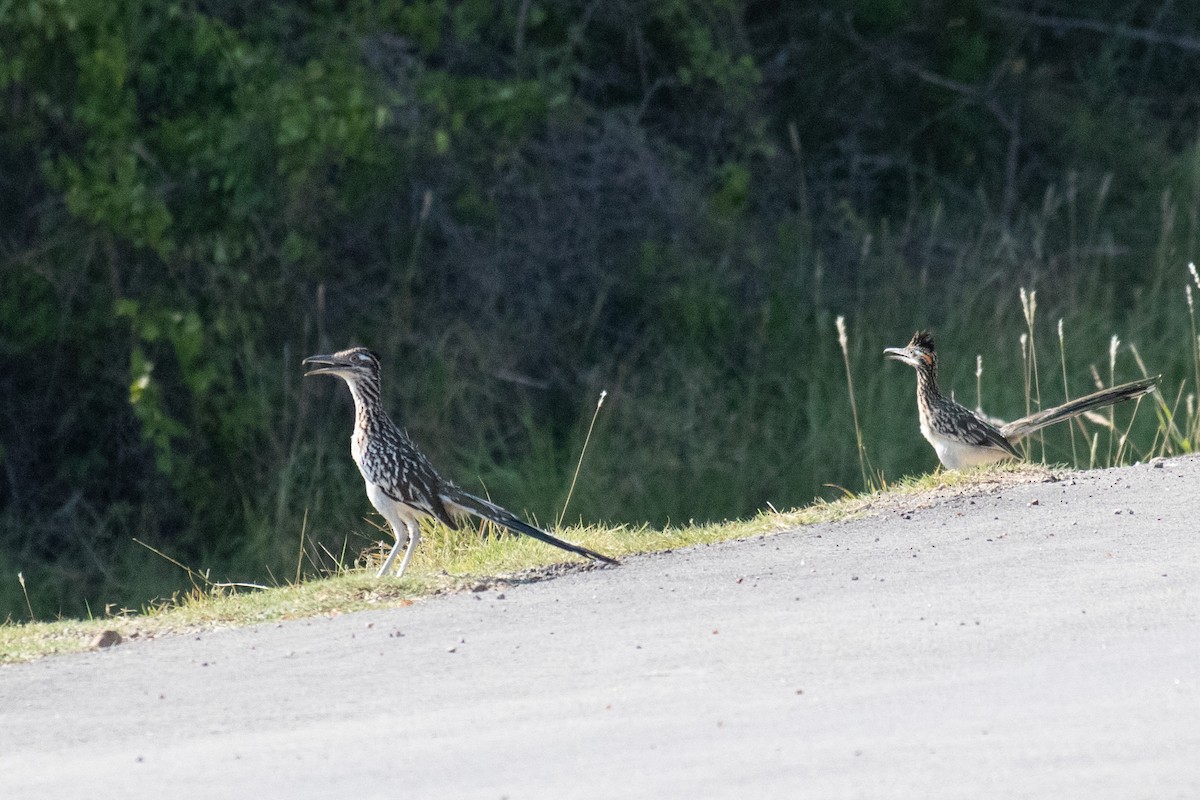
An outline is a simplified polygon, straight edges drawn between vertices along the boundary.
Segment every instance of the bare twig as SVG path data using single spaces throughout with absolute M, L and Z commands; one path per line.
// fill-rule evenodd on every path
M 514 36 L 514 54 L 519 57 L 523 49 L 526 29 L 530 4 L 530 0 L 522 0 L 518 12 L 518 16 L 515 35 Z
M 1109 23 L 1089 18 L 1042 15 L 993 7 L 985 10 L 989 16 L 1052 29 L 1061 32 L 1075 30 L 1083 30 L 1135 40 L 1150 44 L 1160 44 L 1191 52 L 1200 52 L 1200 38 L 1131 27 L 1122 23 Z

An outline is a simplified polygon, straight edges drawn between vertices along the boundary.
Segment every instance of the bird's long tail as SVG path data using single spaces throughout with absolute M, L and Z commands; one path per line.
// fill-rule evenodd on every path
M 470 494 L 454 486 L 443 487 L 442 500 L 452 512 L 466 513 L 487 520 L 511 530 L 584 557 L 612 564 L 619 564 L 617 560 L 592 550 L 563 540 L 525 522 L 507 510 L 493 503 Z
M 999 430 L 1010 440 L 1020 439 L 1042 428 L 1071 418 L 1095 409 L 1109 406 L 1119 402 L 1140 397 L 1154 389 L 1162 376 L 1154 376 L 1108 388 L 1068 402 L 1056 407 L 1038 412 L 1006 424 Z

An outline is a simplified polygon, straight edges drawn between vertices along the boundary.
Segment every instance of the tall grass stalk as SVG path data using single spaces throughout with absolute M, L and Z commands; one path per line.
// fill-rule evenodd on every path
M 308 513 L 308 509 L 305 507 L 300 534 L 300 540 L 295 573 L 295 583 L 299 585 L 301 578 L 302 565 L 305 552 L 305 542 Z
M 1172 409 L 1166 401 L 1160 388 L 1150 394 L 1155 407 L 1159 422 L 1158 429 L 1155 435 L 1155 441 L 1149 452 L 1166 454 L 1173 444 L 1177 446 L 1182 445 L 1186 435 L 1181 432 L 1175 420 L 1175 411 L 1178 405 L 1178 396 L 1175 404 L 1176 408 Z M 1149 377 L 1150 373 L 1135 343 L 1130 343 L 1130 350 L 1140 371 L 1144 377 Z M 1162 441 L 1161 447 L 1157 446 L 1160 436 Z
M 1194 299 L 1191 285 L 1184 284 L 1190 324 L 1193 361 L 1193 369 L 1194 387 L 1195 393 L 1200 394 L 1200 334 L 1198 334 Z M 1195 419 L 1190 412 L 1188 418 L 1190 422 L 1195 421 L 1195 426 L 1189 429 L 1189 437 L 1194 443 L 1197 436 L 1200 436 L 1200 419 Z M 1198 292 L 1200 290 L 1200 277 L 1194 262 L 1189 262 L 1188 267 L 1192 279 Z
M 1192 422 L 1190 442 L 1194 451 L 1195 448 L 1195 439 L 1200 433 L 1200 414 L 1197 413 L 1196 402 L 1197 395 L 1194 393 L 1188 393 L 1186 400 L 1186 407 L 1187 419 Z
M 1059 318 L 1057 326 L 1058 341 L 1060 346 L 1060 361 L 1062 372 L 1064 395 L 1064 402 L 1068 402 L 1071 398 L 1068 379 L 1065 351 L 1064 322 L 1062 318 Z M 1078 464 L 1078 457 L 1076 447 L 1075 432 L 1075 428 L 1073 423 L 1068 425 L 1070 435 L 1072 454 L 1072 464 Z
M 1180 452 L 1188 452 L 1191 448 L 1191 441 L 1188 437 L 1191 425 L 1191 405 L 1190 401 L 1193 395 L 1188 394 L 1185 401 L 1184 393 L 1186 389 L 1186 383 L 1181 383 L 1172 404 L 1168 407 L 1164 398 L 1160 397 L 1162 404 L 1160 412 L 1169 424 L 1165 427 L 1162 426 L 1164 440 L 1170 440 L 1170 434 L 1175 433 L 1174 448 L 1168 449 L 1165 444 L 1161 454 Z M 1181 433 L 1175 422 L 1181 403 L 1185 404 L 1186 413 Z
M 1185 285 L 1185 292 L 1191 330 L 1191 342 L 1193 361 L 1193 378 L 1195 390 L 1200 391 L 1200 337 L 1197 333 L 1197 327 L 1192 289 L 1191 285 Z
M 1031 414 L 1031 388 L 1030 381 L 1031 371 L 1029 361 L 1030 361 L 1028 349 L 1028 333 L 1022 333 L 1019 338 L 1022 363 L 1023 391 L 1025 404 L 1025 415 Z M 1030 454 L 1033 445 L 1028 444 L 1027 440 L 1020 445 L 1024 452 L 1027 458 Z
M 560 513 L 556 522 L 556 528 L 561 527 L 578 479 L 583 459 L 586 454 L 595 423 L 607 394 L 607 390 L 602 390 L 597 401 L 574 472 L 567 495 Z
M 1140 451 L 1130 439 L 1130 435 L 1138 414 L 1142 400 L 1141 396 L 1134 401 L 1134 409 L 1131 415 L 1128 423 L 1125 429 L 1121 434 L 1118 440 L 1118 446 L 1115 463 L 1120 463 L 1125 453 L 1126 447 L 1139 460 L 1145 459 L 1146 454 L 1144 451 Z
M 976 411 L 982 413 L 981 392 L 981 380 L 983 372 L 982 361 L 982 354 L 976 354 L 976 368 L 975 372 L 976 382 Z
M 836 327 L 838 334 L 838 341 L 843 355 L 850 403 L 855 431 L 859 464 L 864 488 L 870 490 L 872 486 L 868 473 L 864 441 L 858 415 L 848 349 L 848 340 L 844 315 L 839 315 L 836 319 Z
M 1020 287 L 1019 293 L 1023 314 L 1027 328 L 1032 388 L 1036 409 L 1041 410 L 1040 383 L 1037 360 L 1035 329 L 1035 324 L 1037 305 L 1037 290 L 1026 291 L 1025 287 Z M 1045 442 L 1043 433 L 1039 433 L 1037 438 L 1041 446 L 1041 460 L 1045 462 Z M 1030 401 L 1027 395 L 1026 402 L 1027 414 L 1030 413 Z M 1027 393 L 1029 385 L 1029 379 L 1027 379 Z
M 1109 386 L 1115 385 L 1115 362 L 1120 343 L 1119 337 L 1115 334 L 1110 338 L 1109 357 L 1109 365 L 1110 369 L 1109 382 Z M 1113 435 L 1116 430 L 1115 419 L 1115 414 L 1116 410 L 1115 405 L 1108 408 L 1110 425 L 1109 442 L 1109 451 L 1108 462 L 1112 465 L 1114 456 L 1114 444 Z
M 1025 404 L 1025 415 L 1031 414 L 1031 406 L 1030 401 L 1031 395 L 1029 378 L 1030 374 L 1028 354 L 1028 333 L 1022 333 L 1019 337 L 1019 343 L 1021 355 L 1023 382 L 1023 389 Z
M 24 595 L 31 622 L 36 622 L 37 620 L 29 596 L 24 575 L 20 570 L 17 574 L 18 580 Z

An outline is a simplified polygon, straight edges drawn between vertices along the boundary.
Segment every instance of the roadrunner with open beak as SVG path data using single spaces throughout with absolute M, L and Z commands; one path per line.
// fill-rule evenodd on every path
M 937 386 L 937 362 L 933 337 L 928 331 L 917 331 L 906 347 L 884 349 L 885 356 L 913 366 L 917 374 L 917 398 L 921 432 L 934 448 L 941 463 L 948 469 L 962 469 L 1022 456 L 1012 443 L 1046 426 L 1069 419 L 1089 411 L 1141 396 L 1153 390 L 1161 376 L 1150 377 L 1102 390 L 997 427 L 955 401 L 942 395 Z
M 424 454 L 418 450 L 406 433 L 394 424 L 384 410 L 381 398 L 381 365 L 378 356 L 367 348 L 355 347 L 332 354 L 307 357 L 302 363 L 310 367 L 305 376 L 332 375 L 342 378 L 350 389 L 355 405 L 355 422 L 351 443 L 351 454 L 365 481 L 367 495 L 375 509 L 388 521 L 396 540 L 377 575 L 386 575 L 402 546 L 406 549 L 397 576 L 404 575 L 420 536 L 419 519 L 431 517 L 454 529 L 458 528 L 457 516 L 472 515 L 587 558 L 614 564 L 619 562 L 602 554 L 560 539 L 525 522 L 501 507 L 466 492 L 438 475 Z

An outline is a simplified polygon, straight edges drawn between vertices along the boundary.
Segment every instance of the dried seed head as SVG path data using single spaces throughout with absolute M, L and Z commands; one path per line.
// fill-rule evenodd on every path
M 1020 287 L 1019 293 L 1024 317 L 1028 326 L 1032 327 L 1036 312 L 1036 290 L 1027 292 L 1024 287 Z

